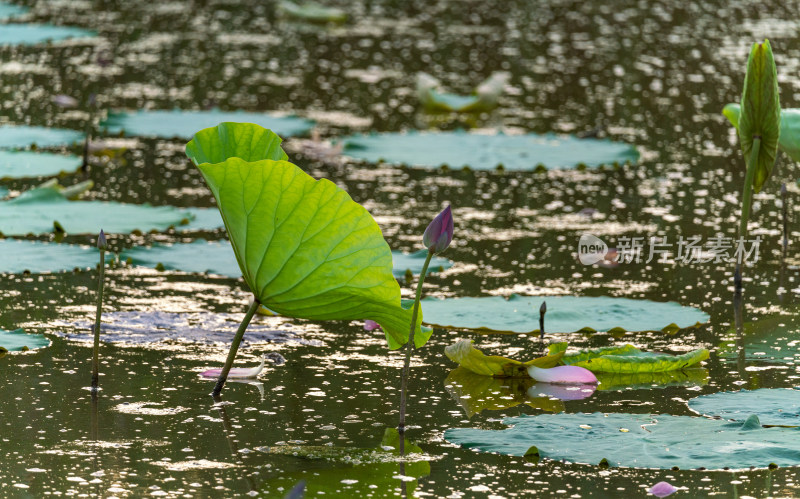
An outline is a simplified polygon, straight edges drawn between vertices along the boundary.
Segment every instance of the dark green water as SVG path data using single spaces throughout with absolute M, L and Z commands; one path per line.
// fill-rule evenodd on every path
M 707 384 L 596 392 L 588 399 L 563 402 L 566 412 L 617 412 L 689 414 L 685 399 L 727 389 L 797 386 L 797 360 L 759 361 L 757 349 L 741 358 L 717 347 L 733 338 L 732 267 L 727 264 L 639 263 L 609 269 L 582 266 L 575 258 L 578 237 L 586 230 L 611 241 L 623 236 L 735 236 L 744 169 L 735 134 L 719 111 L 740 96 L 745 59 L 751 42 L 768 36 L 775 50 L 784 107 L 798 107 L 799 34 L 795 3 L 568 2 L 386 1 L 340 2 L 354 19 L 342 28 L 321 28 L 279 20 L 271 3 L 230 0 L 186 2 L 38 2 L 31 19 L 96 29 L 100 36 L 90 43 L 0 49 L 2 120 L 84 129 L 88 113 L 58 109 L 49 97 L 62 92 L 84 101 L 95 92 L 100 108 L 207 108 L 286 111 L 319 118 L 320 111 L 333 112 L 317 127 L 324 138 L 365 130 L 393 131 L 423 127 L 432 120 L 419 112 L 413 89 L 415 72 L 426 71 L 464 94 L 495 70 L 511 71 L 510 88 L 493 114 L 472 119 L 445 116 L 436 121 L 443 128 L 503 126 L 533 132 L 588 132 L 637 145 L 644 154 L 639 165 L 602 171 L 522 172 L 424 171 L 315 160 L 299 151 L 290 157 L 312 175 L 333 179 L 374 214 L 392 249 L 419 250 L 423 228 L 444 203 L 453 203 L 457 236 L 445 255 L 457 265 L 426 280 L 426 294 L 441 296 L 523 293 L 606 295 L 676 301 L 701 308 L 712 316 L 709 325 L 670 336 L 655 332 L 616 339 L 603 334 L 568 338 L 575 346 L 601 346 L 625 340 L 647 349 L 678 352 L 704 346 L 712 350 Z M 340 497 L 400 495 L 399 464 L 391 462 L 361 466 L 269 453 L 278 443 L 360 449 L 378 448 L 385 429 L 396 425 L 401 355 L 387 352 L 381 333 L 365 333 L 360 325 L 259 318 L 255 321 L 291 332 L 289 340 L 242 350 L 240 360 L 250 366 L 263 350 L 279 351 L 288 361 L 262 375 L 263 398 L 256 386 L 230 383 L 220 407 L 209 398 L 211 383 L 198 378 L 198 371 L 222 364 L 227 347 L 175 344 L 155 348 L 103 346 L 100 399 L 93 405 L 89 391 L 90 348 L 54 335 L 50 349 L 0 358 L 0 496 L 43 497 L 50 495 L 228 497 L 254 492 L 277 498 L 300 478 L 334 487 Z M 523 337 L 479 337 L 439 329 L 413 363 L 408 436 L 429 456 L 430 473 L 417 480 L 416 493 L 425 497 L 636 497 L 661 479 L 686 488 L 683 496 L 798 496 L 796 470 L 687 471 L 612 469 L 475 453 L 443 442 L 443 431 L 453 427 L 502 428 L 499 418 L 542 411 L 526 405 L 467 416 L 444 385 L 453 364 L 443 355 L 443 347 L 462 337 L 474 337 L 484 352 L 526 358 L 535 354 L 539 345 Z M 794 317 L 800 291 L 796 242 L 781 265 L 779 186 L 789 181 L 789 217 L 797 219 L 797 167 L 782 156 L 772 177 L 757 197 L 750 232 L 762 236 L 759 263 L 746 267 L 744 322 L 773 320 L 779 338 L 792 338 L 800 328 Z M 97 183 L 89 198 L 211 207 L 214 200 L 183 153 L 183 141 L 141 139 L 115 162 L 96 155 L 88 177 Z M 244 312 L 249 297 L 241 280 L 124 268 L 109 270 L 105 311 Z M 0 277 L 0 328 L 73 334 L 93 315 L 95 273 Z M 109 236 L 114 252 L 139 244 L 225 237 L 218 233 Z M 10 190 L 23 190 L 42 181 L 3 181 Z M 586 208 L 597 210 L 594 220 L 576 213 Z M 89 237 L 70 235 L 66 242 L 88 243 Z M 60 180 L 66 185 L 84 178 L 77 175 Z

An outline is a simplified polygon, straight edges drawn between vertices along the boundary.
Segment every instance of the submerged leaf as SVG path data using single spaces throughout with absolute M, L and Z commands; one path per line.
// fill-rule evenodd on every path
M 566 354 L 562 357 L 562 362 L 568 365 L 579 366 L 595 372 L 624 373 L 637 373 L 660 372 L 682 369 L 693 365 L 709 358 L 709 351 L 705 349 L 699 349 L 680 355 L 675 355 L 660 353 L 644 352 L 630 344 L 622 346 L 616 346 L 593 349 L 588 349 Z
M 448 358 L 462 367 L 476 374 L 487 376 L 523 378 L 530 378 L 527 369 L 532 366 L 543 368 L 556 367 L 563 356 L 563 350 L 559 352 L 557 347 L 550 355 L 523 363 L 519 361 L 499 356 L 487 356 L 472 345 L 473 341 L 465 339 L 445 348 L 445 353 Z
M 500 165 L 507 170 L 533 170 L 540 164 L 551 169 L 569 169 L 583 165 L 590 167 L 605 165 L 631 163 L 638 161 L 639 154 L 632 145 L 605 140 L 532 134 L 520 135 L 489 135 L 460 132 L 423 132 L 419 133 L 388 133 L 352 136 L 344 139 L 344 155 L 372 162 L 384 161 L 390 163 L 433 168 L 445 165 L 454 168 L 468 167 L 479 170 L 494 169 Z
M 741 112 L 738 122 L 740 143 L 745 160 L 749 162 L 755 139 L 760 139 L 753 188 L 755 192 L 759 192 L 773 169 L 781 130 L 781 113 L 776 69 L 769 41 L 765 39 L 763 43 L 753 43 L 747 63 L 747 69 L 741 103 Z
M 352 200 L 348 194 L 327 179 L 315 180 L 296 166 L 284 160 L 286 156 L 280 147 L 280 137 L 255 124 L 223 123 L 217 127 L 201 130 L 187 146 L 187 154 L 200 170 L 217 201 L 231 242 L 245 280 L 254 294 L 265 307 L 286 316 L 316 320 L 347 319 L 374 320 L 383 326 L 390 349 L 400 348 L 408 341 L 411 311 L 401 307 L 399 286 L 392 273 L 392 255 L 380 229 L 366 209 Z M 431 332 L 417 328 L 415 343 L 418 348 L 429 339 Z
M 504 419 L 503 423 L 514 427 L 504 430 L 450 429 L 443 435 L 447 441 L 480 451 L 522 456 L 532 446 L 536 446 L 542 458 L 594 465 L 605 458 L 611 466 L 666 469 L 676 466 L 683 469 L 705 468 L 709 469 L 766 467 L 772 462 L 784 467 L 800 465 L 800 433 L 794 428 L 764 428 L 757 425 L 744 428 L 742 423 L 688 416 L 629 414 L 578 413 L 513 417 Z

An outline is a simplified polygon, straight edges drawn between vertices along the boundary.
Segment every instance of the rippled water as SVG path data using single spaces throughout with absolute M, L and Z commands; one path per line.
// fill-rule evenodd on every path
M 425 293 L 441 297 L 520 293 L 624 296 L 695 305 L 712 315 L 709 325 L 671 335 L 648 333 L 615 338 L 604 334 L 568 337 L 575 346 L 602 346 L 623 340 L 651 350 L 681 352 L 702 346 L 712 350 L 708 381 L 644 389 L 597 391 L 589 398 L 562 402 L 565 411 L 690 414 L 685 399 L 726 389 L 796 386 L 798 361 L 791 348 L 765 358 L 768 348 L 737 349 L 734 328 L 731 264 L 633 263 L 611 268 L 585 267 L 575 259 L 578 236 L 588 231 L 613 243 L 623 236 L 735 236 L 744 169 L 735 134 L 720 112 L 724 104 L 739 99 L 746 56 L 752 41 L 769 36 L 776 56 L 784 107 L 798 107 L 800 53 L 796 4 L 780 2 L 619 2 L 510 2 L 369 0 L 337 3 L 353 15 L 349 24 L 335 27 L 310 26 L 279 19 L 270 3 L 229 0 L 195 2 L 38 2 L 25 20 L 71 25 L 96 31 L 98 38 L 49 46 L 0 48 L 2 121 L 79 129 L 100 116 L 86 105 L 67 111 L 50 102 L 54 94 L 69 94 L 84 104 L 93 92 L 100 109 L 231 109 L 283 111 L 317 119 L 321 140 L 367 130 L 394 131 L 435 125 L 444 129 L 501 127 L 540 133 L 589 133 L 635 144 L 643 154 L 639 165 L 599 171 L 510 172 L 411 170 L 332 159 L 296 139 L 291 158 L 314 176 L 333 179 L 374 214 L 393 250 L 416 251 L 426 222 L 447 202 L 453 202 L 457 236 L 445 255 L 457 264 L 427 279 Z M 341 497 L 400 494 L 400 464 L 387 459 L 370 476 L 343 458 L 318 459 L 292 455 L 281 444 L 352 449 L 352 455 L 379 448 L 386 428 L 395 426 L 401 355 L 386 351 L 381 332 L 366 333 L 357 323 L 319 323 L 258 317 L 260 328 L 283 331 L 279 341 L 253 342 L 239 354 L 240 365 L 254 365 L 263 351 L 277 351 L 287 364 L 267 368 L 257 384 L 229 383 L 218 405 L 208 396 L 212 385 L 197 374 L 224 361 L 226 345 L 167 341 L 152 346 L 108 344 L 101 349 L 101 394 L 94 404 L 88 390 L 90 349 L 78 338 L 93 315 L 95 273 L 0 276 L 0 328 L 52 334 L 51 348 L 0 358 L 0 496 L 62 495 L 227 497 L 255 492 L 278 498 L 300 478 L 331 484 Z M 539 352 L 539 344 L 524 337 L 488 337 L 438 329 L 413 363 L 408 436 L 423 450 L 431 469 L 415 486 L 420 497 L 517 497 L 529 495 L 635 497 L 662 479 L 689 489 L 683 495 L 798 496 L 796 469 L 727 471 L 603 469 L 597 467 L 474 453 L 443 441 L 443 430 L 455 427 L 501 428 L 502 416 L 541 413 L 552 406 L 522 405 L 468 416 L 444 382 L 453 366 L 443 355 L 444 346 L 469 336 L 486 352 L 525 359 Z M 751 234 L 762 236 L 759 262 L 745 269 L 744 323 L 768 324 L 753 337 L 791 338 L 798 334 L 798 257 L 795 242 L 781 263 L 780 183 L 788 181 L 790 218 L 797 218 L 797 167 L 783 156 L 761 194 L 756 195 Z M 183 153 L 184 141 L 144 138 L 125 142 L 127 149 L 114 157 L 94 154 L 88 177 L 97 183 L 89 198 L 211 208 L 213 199 Z M 193 330 L 220 326 L 203 312 L 229 313 L 232 331 L 249 298 L 242 280 L 174 272 L 163 273 L 124 266 L 107 271 L 105 311 L 191 313 Z M 495 70 L 511 71 L 511 79 L 497 111 L 477 118 L 420 114 L 413 89 L 415 72 L 430 72 L 452 90 L 466 93 Z M 173 232 L 109 237 L 114 252 L 140 244 L 224 238 L 224 232 Z M 14 193 L 42 180 L 3 181 Z M 65 242 L 87 244 L 87 237 L 70 235 Z M 81 174 L 60 179 L 65 185 L 84 179 Z M 356 494 L 365 483 L 381 484 Z M 793 223 L 790 242 L 800 236 Z

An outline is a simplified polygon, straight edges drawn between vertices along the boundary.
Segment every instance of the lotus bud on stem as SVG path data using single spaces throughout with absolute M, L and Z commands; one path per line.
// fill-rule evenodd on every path
M 433 256 L 445 250 L 452 241 L 454 229 L 451 207 L 448 205 L 442 212 L 438 214 L 425 230 L 423 237 L 423 243 L 428 251 L 419 279 L 417 286 L 410 327 L 409 339 L 406 345 L 405 359 L 401 377 L 401 391 L 399 424 L 398 429 L 400 437 L 400 454 L 404 455 L 404 437 L 407 400 L 407 388 L 410 369 L 411 355 L 415 345 L 414 340 L 417 319 L 419 312 L 422 290 L 428 267 Z
M 546 302 L 545 300 L 541 305 L 539 310 L 540 314 L 539 322 L 540 328 L 540 339 L 544 338 L 545 331 L 544 320 L 547 309 Z
M 212 397 L 218 397 L 222 390 L 225 384 L 231 369 L 244 334 L 250 322 L 258 309 L 260 305 L 259 300 L 254 297 L 237 331 L 233 340 L 224 366 L 217 380 L 216 384 L 212 393 Z
M 97 241 L 97 246 L 100 252 L 100 257 L 98 279 L 97 302 L 96 318 L 93 330 L 94 335 L 93 340 L 92 375 L 91 387 L 93 392 L 98 389 L 99 381 L 99 339 L 101 327 L 101 320 L 104 283 L 105 253 L 107 246 L 107 241 L 103 230 L 101 228 Z

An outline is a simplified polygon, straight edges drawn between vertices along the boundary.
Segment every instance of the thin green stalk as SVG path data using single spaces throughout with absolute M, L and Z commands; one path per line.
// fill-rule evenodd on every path
M 218 397 L 226 381 L 244 334 L 253 316 L 256 312 L 261 303 L 255 297 L 238 329 L 234 338 L 225 364 L 212 393 L 212 397 Z
M 742 201 L 742 212 L 740 220 L 739 237 L 742 239 L 746 238 L 749 219 L 752 201 L 753 183 L 757 166 L 761 137 L 754 137 L 750 158 L 747 165 L 747 169 Z M 736 266 L 735 281 L 735 287 L 737 292 L 741 291 L 742 287 L 741 274 L 741 263 L 737 262 Z
M 91 386 L 92 390 L 97 390 L 99 383 L 99 343 L 101 324 L 102 305 L 104 288 L 104 276 L 105 260 L 104 258 L 105 250 L 100 247 L 100 260 L 98 280 L 97 305 L 96 318 L 94 328 L 92 367 L 92 379 Z
M 433 256 L 433 252 L 429 251 L 423 266 L 418 282 L 413 310 L 408 343 L 406 345 L 406 349 L 404 365 L 402 372 L 401 385 L 400 411 L 398 432 L 400 436 L 400 454 L 404 455 L 404 442 L 405 420 L 407 401 L 407 388 L 410 369 L 410 365 L 411 355 L 415 345 L 414 339 L 423 285 L 429 264 Z

